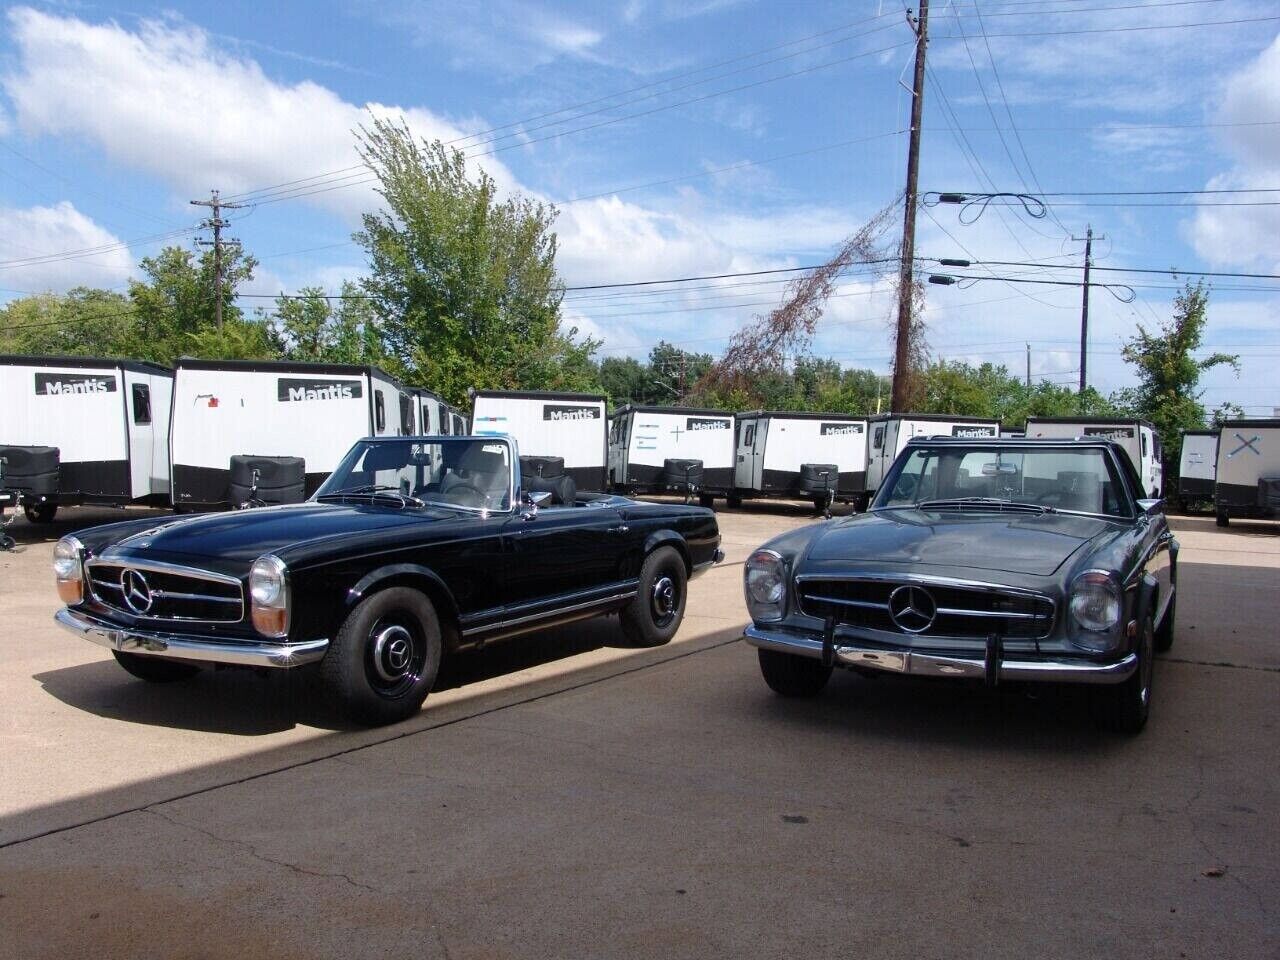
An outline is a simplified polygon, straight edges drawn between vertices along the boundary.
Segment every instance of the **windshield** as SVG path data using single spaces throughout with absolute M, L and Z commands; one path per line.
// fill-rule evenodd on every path
M 996 447 L 970 448 L 947 447 L 918 447 L 907 452 L 891 484 L 880 492 L 875 507 L 884 508 L 920 506 L 927 509 L 1020 507 L 1117 516 L 1132 516 L 1132 510 L 1110 459 L 1100 448 L 1001 449 Z
M 487 437 L 434 437 L 425 439 L 362 440 L 351 449 L 333 473 L 317 491 L 313 499 L 381 498 L 398 507 L 419 507 L 434 503 L 475 510 L 506 511 L 511 508 L 512 488 L 512 449 L 508 441 Z

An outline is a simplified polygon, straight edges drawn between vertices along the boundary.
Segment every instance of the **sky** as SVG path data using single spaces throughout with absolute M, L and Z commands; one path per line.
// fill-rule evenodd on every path
M 517 192 L 557 205 L 558 268 L 568 288 L 810 266 L 830 257 L 840 243 L 903 191 L 914 37 L 899 3 L 808 0 L 632 0 L 582 3 L 347 0 L 343 3 L 66 3 L 8 5 L 0 25 L 0 300 L 83 285 L 123 289 L 141 259 L 167 243 L 191 245 L 210 190 L 243 202 L 228 232 L 261 261 L 245 305 L 310 284 L 334 290 L 367 268 L 350 235 L 378 201 L 355 154 L 355 130 L 377 115 L 402 119 L 419 136 L 453 142 L 506 193 Z M 920 269 L 984 279 L 927 287 L 927 339 L 934 358 L 1003 363 L 1022 375 L 1029 342 L 1033 378 L 1075 384 L 1079 368 L 1082 238 L 1092 226 L 1097 283 L 1129 286 L 1091 289 L 1088 382 L 1105 392 L 1133 383 L 1119 352 L 1125 337 L 1168 316 L 1180 277 L 1124 272 L 1136 268 L 1280 275 L 1280 2 L 1221 0 L 933 0 L 922 134 L 917 256 L 984 261 L 963 271 L 923 261 Z M 715 355 L 737 329 L 784 296 L 786 272 L 683 284 L 567 292 L 565 323 L 604 340 L 600 356 L 644 356 L 659 339 Z M 1280 279 L 1213 277 L 1206 348 L 1241 354 L 1241 371 L 1207 374 L 1205 404 L 1233 401 L 1258 416 L 1280 407 Z M 895 299 L 885 280 L 858 270 L 843 278 L 818 325 L 813 353 L 888 373 Z M 986 208 L 932 203 L 938 192 L 1044 194 L 1049 208 L 998 202 Z

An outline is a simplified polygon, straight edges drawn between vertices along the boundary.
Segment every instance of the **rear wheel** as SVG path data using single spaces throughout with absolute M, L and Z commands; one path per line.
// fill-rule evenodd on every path
M 122 668 L 135 677 L 151 683 L 169 683 L 188 679 L 199 673 L 201 668 L 193 664 L 118 651 L 112 651 L 116 660 Z
M 683 559 L 673 547 L 660 547 L 649 554 L 642 567 L 637 596 L 619 613 L 623 632 L 629 642 L 637 646 L 660 646 L 670 641 L 677 631 L 682 621 L 686 599 L 687 573 Z
M 34 523 L 44 524 L 52 522 L 58 509 L 56 504 L 43 503 L 34 505 L 24 505 L 24 512 L 26 517 L 29 522 Z
M 816 659 L 759 648 L 758 655 L 761 672 L 766 683 L 776 694 L 788 697 L 814 697 L 824 689 L 833 671 L 833 666 Z
M 1097 689 L 1100 720 L 1108 728 L 1120 734 L 1135 735 L 1142 731 L 1149 717 L 1154 669 L 1155 632 L 1151 614 L 1147 613 L 1142 623 L 1136 651 L 1138 658 L 1137 666 L 1132 675 L 1122 683 Z
M 351 719 L 371 725 L 394 723 L 417 713 L 435 681 L 442 655 L 442 636 L 438 618 L 432 603 L 419 591 L 404 587 L 393 587 L 370 596 L 354 608 L 343 623 L 320 664 L 321 684 Z

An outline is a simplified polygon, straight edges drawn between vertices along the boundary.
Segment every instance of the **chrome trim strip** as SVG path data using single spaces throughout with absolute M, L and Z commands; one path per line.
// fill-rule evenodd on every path
M 937 608 L 937 615 L 947 615 L 1009 619 L 1042 620 L 1049 619 L 1036 614 L 1032 614 L 1017 612 L 986 611 L 949 608 Z
M 499 621 L 483 626 L 469 628 L 462 631 L 464 637 L 501 630 L 545 619 L 550 619 L 600 606 L 605 606 L 615 602 L 628 600 L 636 596 L 637 590 L 623 592 L 568 606 L 564 606 L 533 614 Z
M 294 643 L 245 642 L 221 641 L 208 638 L 118 627 L 64 607 L 55 613 L 55 621 L 62 627 L 86 640 L 115 651 L 201 662 L 277 668 L 290 668 L 315 662 L 323 658 L 329 644 L 328 638 Z
M 957 677 L 982 680 L 987 676 L 984 656 L 965 657 L 901 650 L 876 649 L 837 639 L 834 648 L 836 662 L 844 666 L 917 676 Z M 1014 681 L 1059 682 L 1101 684 L 1121 683 L 1132 675 L 1137 666 L 1137 655 L 1131 652 L 1116 662 L 1104 663 L 1081 659 L 1058 658 L 1034 659 L 1005 659 L 1000 662 L 998 679 Z M 753 624 L 746 627 L 742 638 L 758 648 L 815 659 L 822 659 L 824 642 L 820 636 L 763 629 Z
M 175 592 L 159 590 L 152 590 L 152 597 L 170 599 L 191 600 L 215 603 L 228 603 L 240 605 L 242 600 L 234 598 L 222 597 L 200 594 Z
M 888 611 L 890 607 L 886 604 L 867 601 L 862 601 L 830 597 L 815 595 L 807 595 L 804 599 L 841 605 L 862 608 L 883 610 Z
M 212 571 L 159 561 L 130 558 L 116 558 L 96 557 L 85 564 L 90 571 L 96 566 L 104 566 L 127 567 L 141 570 L 172 574 L 190 578 L 210 580 L 241 588 L 241 580 L 236 577 Z

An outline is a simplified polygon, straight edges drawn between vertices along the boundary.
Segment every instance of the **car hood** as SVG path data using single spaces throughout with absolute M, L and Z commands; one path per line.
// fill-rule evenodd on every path
M 893 509 L 856 516 L 829 525 L 813 540 L 805 559 L 813 561 L 871 562 L 910 565 L 934 565 L 1046 576 L 1054 574 L 1081 546 L 1115 527 L 1115 523 L 1099 518 L 1062 514 L 901 510 Z
M 343 538 L 357 534 L 365 536 L 416 525 L 460 518 L 459 512 L 447 509 L 407 510 L 365 504 L 308 502 L 301 504 L 174 518 L 165 518 L 127 533 L 100 552 L 103 558 L 144 555 L 155 558 L 200 558 L 202 566 L 217 568 L 228 566 L 247 567 L 254 559 L 301 541 L 314 541 L 332 537 Z

